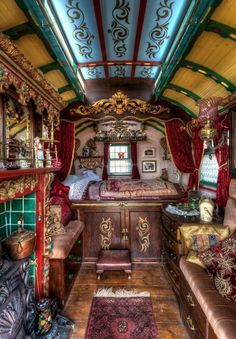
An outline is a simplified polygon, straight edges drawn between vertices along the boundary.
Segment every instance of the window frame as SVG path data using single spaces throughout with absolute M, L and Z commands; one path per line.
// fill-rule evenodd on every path
M 132 167 L 131 150 L 131 144 L 128 142 L 113 142 L 109 144 L 109 149 L 108 166 L 108 175 L 111 176 L 125 176 L 132 175 Z M 114 160 L 125 161 L 129 160 L 131 165 L 130 170 L 130 172 L 123 172 L 115 173 L 110 171 L 110 163 L 111 159 L 113 162 Z M 113 146 L 127 146 L 128 149 L 127 152 L 128 157 L 123 159 L 121 158 L 110 158 L 110 147 Z

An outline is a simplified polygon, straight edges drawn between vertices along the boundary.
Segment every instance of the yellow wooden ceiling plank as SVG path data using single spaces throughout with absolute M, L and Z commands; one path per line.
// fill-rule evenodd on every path
M 63 74 L 62 74 L 60 70 L 53 70 L 49 72 L 48 72 L 44 75 L 46 79 L 54 85 L 54 87 L 58 88 L 63 87 L 67 85 L 68 85 L 68 83 L 65 78 Z
M 163 96 L 174 100 L 178 102 L 182 105 L 186 107 L 194 113 L 198 115 L 199 110 L 197 106 L 196 107 L 196 102 L 191 98 L 179 92 L 177 92 L 171 89 L 167 89 L 163 92 Z
M 224 0 L 216 9 L 213 14 L 211 18 L 212 19 L 216 21 L 218 21 L 226 25 L 236 28 L 236 1 L 234 0 Z
M 224 87 L 219 84 L 218 84 L 213 80 L 209 78 L 208 78 L 201 74 L 185 68 L 179 68 L 171 82 L 172 83 L 178 86 L 184 87 L 185 88 L 193 92 L 202 98 L 206 98 L 214 96 L 225 97 L 229 95 L 229 93 Z
M 76 93 L 73 91 L 68 91 L 64 92 L 60 94 L 63 99 L 64 100 L 66 101 L 71 99 L 76 98 Z
M 27 58 L 31 61 L 34 66 L 35 67 L 39 67 L 50 63 L 54 61 L 54 60 L 47 51 L 45 46 L 41 39 L 35 34 L 32 34 L 21 37 L 19 40 L 15 41 L 15 43 L 17 46 Z
M 209 32 L 203 32 L 194 45 L 191 51 L 186 58 L 188 60 L 202 65 L 209 68 L 236 85 L 236 43 L 232 40 L 223 38 L 215 33 Z
M 24 23 L 28 21 L 27 17 L 25 15 L 17 5 L 15 1 L 16 0 L 1 0 L 0 3 L 0 31 L 3 31 L 13 27 Z

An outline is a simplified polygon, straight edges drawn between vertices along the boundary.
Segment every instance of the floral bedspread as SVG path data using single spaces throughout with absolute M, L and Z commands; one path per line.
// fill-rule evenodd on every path
M 178 195 L 178 191 L 175 187 L 175 185 L 169 182 L 165 182 L 160 179 L 138 180 L 119 180 L 111 179 L 105 181 L 94 184 L 89 187 L 89 199 L 94 200 L 101 200 L 130 199 L 155 199 L 161 196 L 173 196 Z

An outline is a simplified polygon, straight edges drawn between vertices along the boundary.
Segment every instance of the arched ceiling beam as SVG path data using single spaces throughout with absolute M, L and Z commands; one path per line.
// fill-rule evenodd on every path
M 155 84 L 155 95 L 156 99 L 165 91 L 166 86 L 173 76 L 177 69 L 181 64 L 184 59 L 202 31 L 205 29 L 206 24 L 217 6 L 221 3 L 222 0 L 210 0 L 206 1 L 201 1 L 197 3 L 192 0 L 189 10 L 190 14 L 188 23 L 181 34 L 183 34 L 179 40 L 177 46 L 173 44 L 172 48 L 166 58 L 166 62 L 163 63 L 162 70 Z
M 73 89 L 71 85 L 68 85 L 58 88 L 58 92 L 59 94 L 69 91 L 73 90 Z M 74 98 L 73 99 L 74 101 Z
M 231 39 L 231 40 L 236 41 L 236 29 L 234 28 L 219 22 L 214 20 L 210 20 L 208 24 L 205 29 L 205 30 L 209 32 L 213 32 L 221 36 L 221 37 Z
M 159 128 L 161 127 L 157 125 L 153 122 L 149 121 L 150 122 L 146 122 L 146 125 L 151 127 L 157 130 L 163 134 L 164 136 L 165 134 L 165 128 L 161 129 L 163 128 Z
M 167 86 L 168 89 L 171 89 L 175 91 L 183 94 L 187 96 L 196 101 L 200 100 L 202 98 L 193 92 L 183 87 L 170 83 Z
M 181 63 L 181 65 L 179 66 L 184 67 L 190 69 L 195 72 L 201 73 L 203 75 L 210 78 L 217 83 L 221 85 L 229 91 L 232 92 L 236 90 L 236 86 L 228 80 L 220 75 L 214 71 L 202 65 L 191 61 L 185 60 Z
M 160 98 L 163 100 L 165 100 L 173 104 L 178 106 L 187 112 L 191 117 L 196 118 L 197 116 L 196 114 L 184 105 L 183 105 L 179 102 L 175 100 L 162 95 Z
M 39 67 L 40 70 L 45 74 L 51 71 L 56 70 L 61 70 L 59 65 L 56 61 L 48 64 L 46 64 L 44 65 Z
M 15 41 L 26 35 L 35 33 L 34 29 L 29 21 L 25 23 L 21 24 L 13 27 L 2 32 L 5 34 L 9 36 L 11 40 L 13 40 Z
M 85 130 L 85 129 L 90 127 L 94 125 L 94 123 L 90 121 L 86 122 L 85 122 L 79 125 L 75 128 L 75 135 L 77 135 L 81 132 Z

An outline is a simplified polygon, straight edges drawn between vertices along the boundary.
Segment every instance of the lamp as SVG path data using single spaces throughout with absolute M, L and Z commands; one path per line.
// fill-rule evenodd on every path
M 225 142 L 225 137 L 227 137 L 223 134 L 219 142 L 219 146 L 213 147 L 212 142 L 215 137 L 217 133 L 217 129 L 215 127 L 214 129 L 214 124 L 218 119 L 218 107 L 220 104 L 222 100 L 222 98 L 218 97 L 209 97 L 211 98 L 202 99 L 198 100 L 197 105 L 199 106 L 199 110 L 198 123 L 203 126 L 199 131 L 199 135 L 202 140 L 206 141 L 207 149 L 208 147 L 211 151 L 219 147 L 221 147 L 223 142 Z

